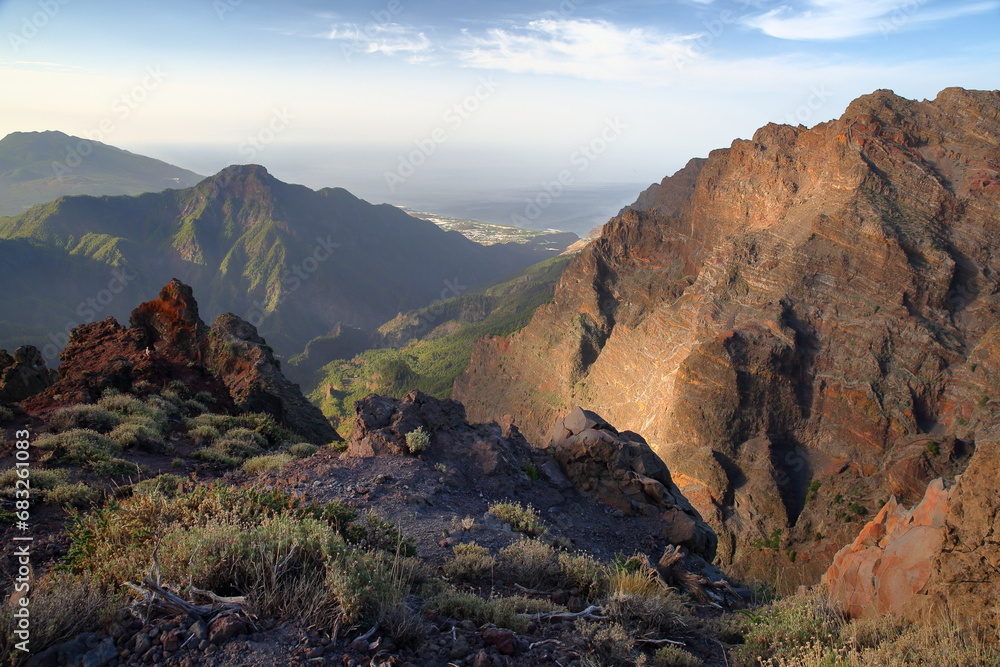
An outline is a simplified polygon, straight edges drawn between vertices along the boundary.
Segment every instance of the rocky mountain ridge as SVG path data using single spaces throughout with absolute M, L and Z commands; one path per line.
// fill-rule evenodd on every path
M 894 493 L 916 502 L 931 479 L 961 472 L 982 428 L 994 421 L 999 268 L 995 243 L 1000 209 L 1000 92 L 944 89 L 934 101 L 914 102 L 881 90 L 853 101 L 841 118 L 810 128 L 770 124 L 656 185 L 604 227 L 602 236 L 570 263 L 559 282 L 554 303 L 539 309 L 528 327 L 513 336 L 480 341 L 467 372 L 456 381 L 454 394 L 478 421 L 510 413 L 535 445 L 546 443 L 553 420 L 576 403 L 595 409 L 615 423 L 642 432 L 669 467 L 678 486 L 720 535 L 720 557 L 744 573 L 766 575 L 780 559 L 786 586 L 817 581 L 839 547 L 855 537 L 859 523 Z

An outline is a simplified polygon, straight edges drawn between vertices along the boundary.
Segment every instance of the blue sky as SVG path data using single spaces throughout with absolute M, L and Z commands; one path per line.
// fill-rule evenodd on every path
M 313 186 L 344 185 L 375 198 L 393 199 L 452 179 L 469 190 L 544 184 L 572 165 L 581 148 L 593 145 L 604 148 L 573 175 L 577 183 L 649 183 L 770 121 L 813 124 L 838 116 L 852 98 L 882 87 L 912 98 L 933 98 L 943 87 L 1000 88 L 1000 0 L 626 0 L 618 2 L 579 0 L 470 2 L 398 0 L 363 2 L 197 0 L 151 3 L 69 0 L 0 0 L 0 131 L 57 129 L 154 155 L 206 173 L 236 162 L 261 162 L 283 177 Z M 393 187 L 387 175 L 408 173 L 407 161 L 414 171 Z

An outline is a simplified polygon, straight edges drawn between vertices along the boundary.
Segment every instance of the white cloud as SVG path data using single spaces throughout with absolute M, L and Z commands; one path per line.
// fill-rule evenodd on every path
M 844 39 L 878 33 L 889 34 L 909 25 L 932 22 L 995 11 L 1000 5 L 997 1 L 950 3 L 947 7 L 933 8 L 933 0 L 806 0 L 804 9 L 797 9 L 788 3 L 761 14 L 746 18 L 743 23 L 773 37 L 791 40 L 831 40 Z
M 354 24 L 336 24 L 324 37 L 341 43 L 344 49 L 352 52 L 372 54 L 378 53 L 388 56 L 402 56 L 410 62 L 423 62 L 429 59 L 429 55 L 434 49 L 434 45 L 425 33 L 415 28 L 394 23 L 377 24 L 373 23 L 365 26 Z
M 605 21 L 570 19 L 538 19 L 523 26 L 506 29 L 492 29 L 481 37 L 466 33 L 466 41 L 457 48 L 458 59 L 464 66 L 520 73 L 567 75 L 587 79 L 649 83 L 663 83 L 675 77 L 680 63 L 688 62 L 691 55 L 690 49 L 698 35 L 667 35 L 648 28 L 621 28 Z

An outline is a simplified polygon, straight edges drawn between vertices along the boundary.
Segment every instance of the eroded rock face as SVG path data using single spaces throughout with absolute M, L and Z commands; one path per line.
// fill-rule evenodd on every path
M 56 377 L 55 371 L 48 369 L 44 360 L 38 349 L 32 346 L 21 346 L 11 355 L 5 350 L 0 350 L 0 402 L 19 402 L 44 390 L 52 384 Z
M 681 545 L 711 561 L 715 555 L 717 540 L 715 534 L 692 507 L 674 483 L 666 466 L 637 433 L 620 433 L 597 414 L 579 407 L 555 423 L 549 444 L 570 481 L 581 491 L 595 494 L 597 498 L 628 515 L 659 516 L 663 522 L 663 535 L 669 543 Z
M 845 612 L 854 618 L 870 615 L 890 614 L 901 618 L 913 608 L 915 596 L 922 594 L 931 574 L 932 561 L 941 549 L 944 537 L 943 530 L 951 499 L 950 489 L 943 479 L 937 479 L 928 486 L 923 500 L 909 511 L 893 498 L 882 509 L 874 519 L 865 526 L 855 541 L 838 552 L 823 579 L 833 599 L 841 603 Z
M 979 426 L 995 421 L 995 388 L 1000 380 L 1000 251 L 1000 92 L 947 89 L 931 101 L 915 102 L 882 90 L 854 101 L 840 119 L 808 128 L 770 125 L 668 178 L 603 227 L 603 234 L 566 267 L 551 304 L 539 308 L 528 327 L 509 337 L 480 340 L 466 372 L 456 380 L 454 393 L 476 421 L 513 413 L 531 443 L 544 444 L 549 425 L 577 404 L 586 404 L 620 427 L 640 431 L 668 465 L 676 484 L 720 535 L 720 558 L 739 574 L 767 576 L 781 570 L 786 582 L 816 583 L 839 548 L 853 539 L 859 527 L 893 490 L 918 499 L 930 478 L 953 475 L 965 466 Z M 761 560 L 757 542 L 775 543 L 774 554 Z M 755 560 L 761 572 L 741 571 Z
M 929 483 L 922 501 L 909 511 L 891 499 L 873 521 L 866 525 L 854 542 L 838 552 L 822 581 L 833 597 L 854 617 L 880 613 L 920 621 L 948 618 L 956 623 L 1000 627 L 1000 541 L 995 534 L 1000 521 L 1000 495 L 995 491 L 1000 474 L 1000 434 L 994 429 L 980 434 L 978 447 L 967 469 L 952 486 L 940 478 Z
M 192 393 L 207 391 L 216 397 L 215 409 L 226 411 L 270 413 L 282 424 L 311 442 L 324 444 L 341 439 L 319 410 L 304 398 L 299 388 L 284 378 L 270 349 L 252 325 L 231 314 L 220 315 L 210 329 L 201 321 L 191 288 L 175 279 L 162 289 L 159 298 L 141 305 L 131 313 L 130 327 L 124 327 L 112 318 L 78 327 L 72 331 L 69 342 L 62 353 L 58 381 L 44 392 L 26 401 L 24 407 L 28 412 L 43 413 L 65 404 L 95 401 L 109 388 L 128 392 L 136 381 L 144 381 L 161 388 L 173 380 L 181 381 Z

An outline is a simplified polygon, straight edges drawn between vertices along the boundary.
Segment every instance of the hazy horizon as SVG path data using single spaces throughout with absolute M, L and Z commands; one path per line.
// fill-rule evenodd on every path
M 470 195 L 528 199 L 569 169 L 568 191 L 622 186 L 605 208 L 685 165 L 771 122 L 811 125 L 838 117 L 854 98 L 885 87 L 912 99 L 932 98 L 946 87 L 1000 88 L 999 0 L 701 0 L 608 2 L 569 0 L 536 3 L 514 0 L 488 4 L 384 2 L 328 5 L 309 0 L 273 5 L 252 0 L 186 0 L 155 7 L 103 0 L 85 3 L 0 0 L 4 42 L 0 47 L 0 136 L 15 131 L 58 130 L 146 154 L 207 174 L 233 163 L 261 163 L 283 179 L 315 187 L 340 185 L 365 198 L 420 207 L 444 202 L 462 208 Z M 547 212 L 567 206 L 562 194 Z

